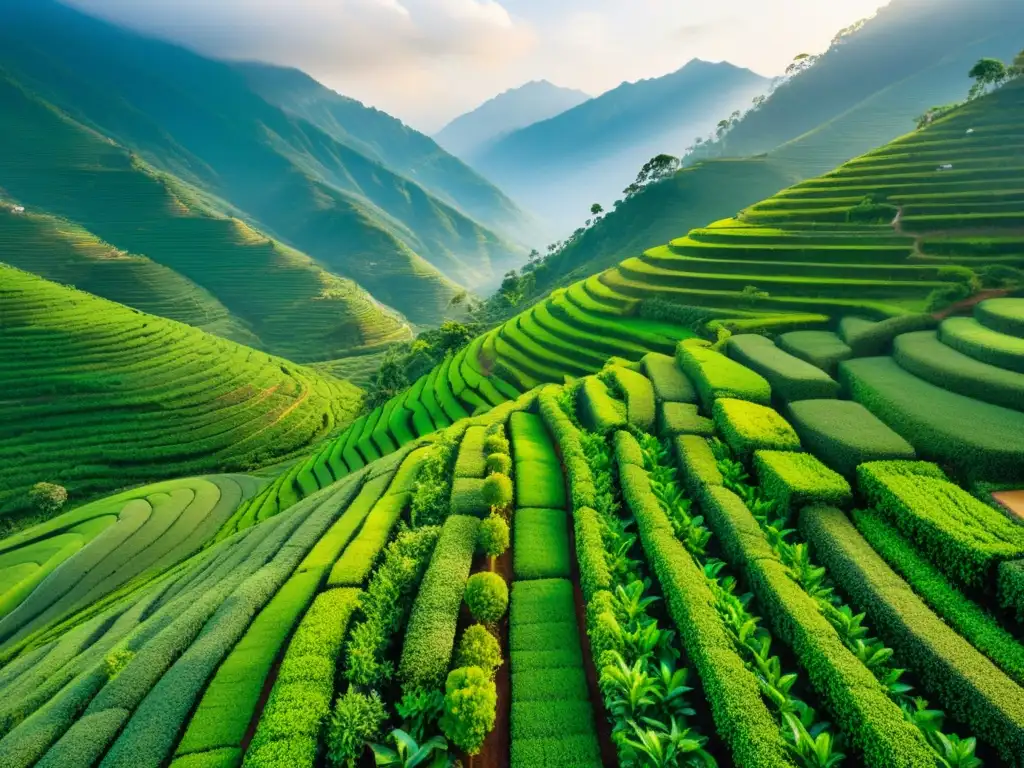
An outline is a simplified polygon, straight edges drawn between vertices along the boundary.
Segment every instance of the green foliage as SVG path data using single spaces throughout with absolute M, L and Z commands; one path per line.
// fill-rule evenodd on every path
M 483 624 L 475 624 L 468 627 L 463 634 L 454 658 L 455 667 L 477 667 L 484 670 L 492 679 L 503 662 L 502 652 L 497 638 Z
M 1018 621 L 1024 622 L 1024 559 L 1000 563 L 999 569 L 997 590 L 1001 605 L 1015 614 Z
M 800 450 L 800 440 L 796 433 L 786 420 L 771 408 L 742 400 L 723 398 L 716 400 L 713 409 L 713 414 L 715 425 L 732 450 L 744 461 L 749 460 L 757 450 L 767 449 L 796 451 Z
M 111 651 L 104 659 L 104 663 L 108 679 L 112 680 L 116 678 L 125 667 L 131 662 L 134 657 L 134 652 L 129 649 L 119 647 Z
M 479 521 L 474 518 L 453 515 L 445 522 L 413 607 L 405 637 L 398 674 L 400 680 L 406 689 L 440 687 L 448 668 L 455 642 L 456 627 L 475 548 Z
M 916 457 L 913 447 L 858 402 L 839 400 L 807 400 L 790 404 L 787 410 L 787 417 L 797 433 L 803 446 L 830 467 L 848 478 L 852 478 L 861 463 L 886 460 L 911 460 Z
M 676 459 L 680 467 L 688 489 L 693 497 L 700 497 L 706 487 L 722 486 L 723 482 L 723 477 L 718 467 L 718 462 L 707 439 L 698 435 L 684 435 L 674 441 Z
M 327 755 L 333 766 L 354 768 L 369 743 L 380 738 L 387 715 L 384 704 L 375 690 L 368 695 L 351 690 L 338 698 L 334 706 L 328 726 L 327 735 Z
M 486 456 L 485 467 L 486 474 L 499 474 L 510 475 L 512 470 L 512 458 L 506 453 L 493 453 Z
M 774 394 L 784 400 L 791 402 L 800 400 L 834 398 L 839 395 L 839 385 L 819 368 L 789 354 L 778 347 L 769 339 L 759 335 L 743 334 L 729 338 L 727 346 L 729 356 L 761 375 L 768 381 Z
M 870 617 L 881 637 L 894 648 L 901 662 L 913 671 L 925 692 L 941 698 L 953 716 L 970 727 L 977 736 L 995 746 L 1004 760 L 1015 760 L 1024 747 L 1024 695 L 1019 687 L 933 613 L 887 565 L 861 536 L 843 513 L 833 508 L 806 508 L 800 515 L 800 529 L 839 588 Z
M 53 515 L 60 511 L 66 502 L 68 497 L 67 490 L 62 486 L 45 482 L 40 482 L 32 486 L 29 492 L 29 503 L 34 510 L 47 515 Z
M 560 463 L 551 443 L 551 438 L 541 418 L 535 415 L 526 413 L 516 413 L 510 418 L 516 479 L 516 502 L 519 507 L 564 509 L 566 505 L 565 484 Z
M 917 465 L 901 465 L 898 461 L 862 464 L 858 469 L 859 490 L 906 536 L 934 562 L 943 563 L 952 577 L 962 585 L 983 590 L 995 584 L 999 562 L 1019 558 L 1024 554 L 1024 531 L 993 508 L 979 501 L 955 485 L 930 473 L 916 474 Z
M 835 374 L 838 363 L 852 356 L 852 351 L 840 337 L 829 331 L 804 330 L 806 331 L 792 331 L 781 335 L 775 340 L 779 347 L 789 353 L 816 366 L 831 376 Z
M 605 434 L 625 426 L 627 418 L 627 409 L 623 403 L 613 397 L 607 385 L 601 380 L 595 377 L 588 377 L 584 379 L 578 395 L 578 404 L 580 421 L 589 430 Z
M 443 713 L 444 703 L 444 696 L 440 690 L 424 690 L 405 693 L 396 705 L 396 711 L 402 719 L 404 729 L 408 731 L 413 738 L 421 740 L 432 730 Z
M 892 222 L 899 212 L 899 208 L 891 203 L 886 202 L 884 197 L 870 195 L 865 197 L 856 205 L 850 208 L 846 213 L 846 220 L 851 223 L 864 224 L 886 224 Z
M 944 321 L 939 330 L 939 335 L 942 342 L 975 359 L 992 365 L 1020 373 L 1024 373 L 1024 339 L 999 333 L 982 325 L 976 319 L 963 317 L 951 317 Z
M 651 382 L 641 374 L 621 366 L 616 365 L 605 369 L 601 374 L 603 379 L 618 392 L 624 396 L 627 406 L 627 417 L 629 424 L 638 429 L 649 432 L 654 430 L 655 416 L 655 393 Z
M 483 478 L 487 468 L 484 450 L 485 428 L 481 426 L 470 426 L 465 432 L 459 447 L 454 471 L 457 478 Z
M 350 683 L 370 687 L 379 686 L 392 678 L 394 671 L 388 652 L 409 616 L 416 590 L 425 572 L 439 537 L 440 529 L 436 527 L 423 527 L 415 530 L 403 532 L 388 546 L 381 564 L 374 573 L 360 602 L 361 617 L 354 625 L 347 649 L 345 674 Z
M 991 299 L 981 302 L 975 309 L 975 316 L 981 324 L 995 331 L 1011 336 L 1024 338 L 1024 298 L 1004 298 L 1002 299 Z
M 844 335 L 843 339 L 852 351 L 852 356 L 856 358 L 874 356 L 887 354 L 894 339 L 904 333 L 934 329 L 938 322 L 929 313 L 920 315 L 906 315 L 860 326 L 854 331 Z
M 437 525 L 443 523 L 448 514 L 448 507 L 452 484 L 452 468 L 458 446 L 456 438 L 446 432 L 435 446 L 433 454 L 425 462 L 417 480 L 410 514 L 413 526 Z
M 515 534 L 515 546 L 513 550 L 513 566 L 516 579 L 568 578 L 570 574 L 567 514 L 561 510 L 520 508 L 512 515 Z
M 447 737 L 461 749 L 471 755 L 478 754 L 486 737 L 494 726 L 496 714 L 497 697 L 495 685 L 486 672 L 478 667 L 467 667 L 454 670 L 448 675 L 445 685 L 445 710 L 440 722 L 441 727 Z
M 658 434 L 664 437 L 673 437 L 681 435 L 697 435 L 709 437 L 713 434 L 714 426 L 712 421 L 699 415 L 697 406 L 693 404 L 666 401 L 659 404 Z
M 1024 647 L 1013 636 L 1001 626 L 998 620 L 965 595 L 950 582 L 941 569 L 925 560 L 876 510 L 854 510 L 853 520 L 858 530 L 872 547 L 944 621 L 976 648 L 987 656 L 1018 684 L 1024 682 Z M 1000 578 L 1006 569 L 1013 568 L 1015 560 L 1000 565 Z
M 677 350 L 676 360 L 680 368 L 694 384 L 698 392 L 705 411 L 710 411 L 718 398 L 731 398 L 745 400 L 766 405 L 770 404 L 771 388 L 767 381 L 757 373 L 713 350 L 692 344 L 681 343 Z
M 447 753 L 448 745 L 444 738 L 436 735 L 422 744 L 402 729 L 395 729 L 388 737 L 393 744 L 395 749 L 379 744 L 371 744 L 377 766 L 397 766 L 401 768 L 416 768 L 421 765 L 425 768 L 447 768 L 455 764 Z
M 506 474 L 492 473 L 485 479 L 481 489 L 481 497 L 488 508 L 506 509 L 513 503 L 513 487 L 511 479 Z
M 510 531 L 507 522 L 499 515 L 491 514 L 481 522 L 478 532 L 478 549 L 489 558 L 498 557 L 505 553 L 510 544 Z
M 827 467 L 811 454 L 760 450 L 754 454 L 754 464 L 761 487 L 767 497 L 776 503 L 782 513 L 791 513 L 810 505 L 828 505 L 842 508 L 852 504 L 853 496 L 849 483 L 841 476 Z
M 482 622 L 490 624 L 498 623 L 508 609 L 508 586 L 504 579 L 497 573 L 486 571 L 471 575 L 466 583 L 465 596 L 465 601 L 473 617 Z
M 682 403 L 697 403 L 697 393 L 690 381 L 679 369 L 673 356 L 656 353 L 649 353 L 642 360 L 644 372 L 653 385 L 656 397 L 662 401 Z

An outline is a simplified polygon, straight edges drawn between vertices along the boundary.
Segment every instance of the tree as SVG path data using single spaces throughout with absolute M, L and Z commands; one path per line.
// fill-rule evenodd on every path
M 68 497 L 67 490 L 62 486 L 47 482 L 35 483 L 29 492 L 29 501 L 37 511 L 47 514 L 53 514 L 57 512 L 64 506 Z
M 989 87 L 996 87 L 1006 79 L 1008 73 L 1005 65 L 1002 61 L 992 58 L 981 58 L 972 68 L 968 74 L 975 81 L 975 85 L 971 88 L 969 98 L 974 98 L 985 93 Z
M 679 159 L 673 156 L 665 154 L 659 154 L 647 162 L 642 168 L 636 179 L 635 186 L 642 187 L 646 184 L 659 181 L 672 175 L 679 169 Z
M 594 203 L 590 209 L 591 215 L 598 216 L 604 212 L 603 206 L 598 203 Z
M 1012 78 L 1020 77 L 1024 76 L 1024 49 L 1015 58 L 1011 66 L 1007 72 L 1007 77 Z

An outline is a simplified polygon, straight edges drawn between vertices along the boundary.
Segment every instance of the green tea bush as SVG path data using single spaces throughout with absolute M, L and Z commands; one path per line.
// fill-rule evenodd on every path
M 376 691 L 372 691 L 369 695 L 351 690 L 337 699 L 329 722 L 327 734 L 327 755 L 333 766 L 354 768 L 365 751 L 368 743 L 379 740 L 383 732 L 383 725 L 387 718 L 387 713 L 383 702 Z
M 126 648 L 119 647 L 110 652 L 105 658 L 104 662 L 108 678 L 111 680 L 115 679 L 120 673 L 131 661 L 134 657 L 134 652 Z
M 483 478 L 486 470 L 486 461 L 484 452 L 485 426 L 470 426 L 465 432 L 458 450 L 455 466 L 455 478 Z
M 997 590 L 1001 605 L 1015 614 L 1018 621 L 1024 622 L 1024 560 L 1001 562 L 999 569 Z
M 410 506 L 412 494 L 402 493 L 394 495 L 388 495 L 379 500 L 365 520 L 356 538 L 351 541 L 331 570 L 328 581 L 328 586 L 361 586 L 366 580 L 399 522 L 404 511 Z
M 854 510 L 852 517 L 858 530 L 872 547 L 946 623 L 999 666 L 1002 670 L 1019 684 L 1024 683 L 1024 648 L 994 617 L 952 585 L 942 571 L 919 554 L 876 510 Z M 1000 565 L 1000 575 L 1015 562 L 1011 561 Z
M 716 401 L 713 410 L 713 416 L 716 427 L 728 445 L 742 461 L 747 461 L 752 457 L 754 452 L 761 449 L 799 451 L 801 447 L 799 437 L 786 420 L 771 408 L 742 400 L 723 398 Z
M 381 564 L 372 577 L 365 593 L 360 599 L 361 619 L 355 623 L 347 649 L 347 664 L 345 675 L 351 683 L 368 687 L 376 687 L 390 680 L 393 675 L 393 665 L 388 658 L 388 651 L 408 619 L 417 588 L 424 575 L 440 533 L 440 528 L 433 526 L 403 532 L 388 546 Z
M 502 555 L 508 548 L 510 544 L 510 532 L 508 524 L 500 515 L 492 514 L 481 522 L 478 532 L 478 550 L 488 557 L 493 559 Z
M 690 380 L 680 370 L 674 357 L 657 353 L 649 353 L 642 360 L 644 372 L 653 385 L 657 399 L 663 402 L 673 402 L 694 404 L 698 402 L 697 392 Z
M 484 497 L 484 487 L 486 480 L 475 478 L 455 478 L 452 484 L 450 508 L 452 515 L 469 516 L 483 518 L 491 512 L 491 506 Z
M 850 479 L 855 475 L 857 466 L 863 463 L 884 460 L 912 460 L 917 457 L 912 446 L 859 403 L 851 401 L 829 400 L 806 400 L 790 404 L 785 414 L 798 435 L 803 446 L 833 469 Z
M 840 386 L 821 369 L 782 350 L 769 339 L 758 335 L 745 334 L 731 337 L 727 346 L 729 356 L 764 377 L 770 384 L 773 394 L 789 402 L 814 399 L 837 398 Z
M 683 481 L 692 496 L 698 498 L 703 494 L 706 487 L 723 486 L 723 477 L 717 465 L 717 460 L 706 438 L 695 435 L 683 435 L 674 441 L 676 460 L 681 468 Z
M 504 579 L 497 573 L 486 571 L 471 575 L 467 582 L 465 592 L 465 601 L 473 617 L 482 622 L 490 624 L 498 622 L 504 615 L 508 607 L 508 586 Z
M 985 326 L 1006 335 L 1024 338 L 1024 298 L 1001 298 L 982 301 L 975 309 L 975 317 Z
M 559 445 L 569 480 L 572 506 L 573 510 L 589 507 L 593 508 L 596 503 L 596 492 L 593 475 L 585 456 L 582 444 L 580 431 L 559 404 L 557 394 L 559 388 L 549 387 L 542 390 L 538 397 L 539 408 L 545 423 L 551 431 Z
M 287 648 L 273 688 L 262 713 L 256 730 L 245 756 L 244 768 L 313 768 L 317 753 L 317 745 L 322 727 L 329 717 L 334 689 L 336 665 L 351 618 L 360 600 L 360 591 L 353 589 L 335 589 L 319 594 L 297 628 Z
M 643 451 L 635 437 L 630 433 L 624 430 L 616 433 L 613 441 L 614 453 L 617 459 L 621 463 L 626 463 L 641 467 L 645 466 L 645 459 Z
M 624 427 L 627 422 L 627 410 L 625 405 L 620 401 L 614 398 L 605 383 L 596 377 L 586 377 L 578 394 L 578 409 L 580 420 L 587 429 L 603 434 Z
M 710 411 L 718 398 L 731 398 L 769 405 L 771 398 L 771 387 L 763 377 L 720 353 L 699 345 L 682 342 L 677 349 L 676 358 L 679 368 L 694 383 L 705 411 Z
M 521 579 L 568 578 L 570 573 L 568 531 L 566 514 L 563 510 L 533 509 L 521 508 L 516 511 L 513 517 L 515 536 L 515 546 L 513 550 L 513 562 L 515 577 Z
M 54 515 L 62 509 L 68 498 L 67 490 L 63 486 L 47 482 L 39 482 L 32 486 L 29 492 L 29 504 L 37 511 L 49 515 Z
M 654 428 L 656 414 L 655 407 L 655 393 L 652 384 L 646 377 L 639 373 L 622 366 L 610 366 L 600 376 L 615 390 L 622 393 L 626 401 L 627 418 L 629 423 L 636 428 L 646 432 L 651 432 Z
M 470 755 L 478 754 L 488 733 L 493 729 L 496 717 L 497 694 L 495 684 L 479 666 L 455 669 L 448 675 L 445 685 L 445 710 L 440 721 L 441 729 L 451 742 Z
M 831 376 L 835 375 L 838 363 L 852 356 L 852 350 L 839 336 L 829 331 L 815 331 L 794 331 L 783 334 L 776 339 L 778 346 L 787 352 L 819 368 Z
M 414 526 L 429 525 L 437 525 L 444 522 L 449 513 L 449 506 L 452 484 L 452 471 L 458 445 L 457 439 L 445 431 L 440 442 L 435 444 L 432 455 L 424 464 L 416 484 L 411 512 L 411 519 Z
M 503 662 L 500 644 L 497 638 L 482 624 L 475 624 L 467 627 L 459 643 L 454 660 L 455 667 L 477 667 L 483 670 L 493 679 L 496 672 Z
M 953 577 L 962 585 L 983 590 L 990 589 L 995 584 L 999 562 L 1024 557 L 1024 530 L 995 510 L 948 481 L 925 474 L 908 474 L 914 467 L 893 467 L 893 463 L 880 462 L 861 465 L 858 469 L 859 489 L 906 536 L 934 562 L 944 563 Z
M 844 338 L 854 358 L 878 356 L 888 354 L 893 340 L 901 334 L 915 331 L 930 330 L 938 326 L 938 321 L 931 314 L 903 315 L 859 327 Z
M 849 506 L 853 500 L 852 490 L 846 479 L 820 462 L 815 456 L 805 453 L 758 450 L 754 456 L 754 467 L 762 489 L 766 496 L 776 502 L 781 510 L 794 512 L 807 505 L 827 505 L 841 508 Z
M 612 589 L 612 579 L 605 556 L 601 522 L 597 512 L 589 507 L 579 507 L 574 513 L 575 539 L 581 588 L 588 603 L 592 601 L 598 592 Z
M 936 616 L 884 562 L 841 511 L 825 507 L 808 507 L 801 512 L 799 523 L 801 530 L 829 575 L 858 608 L 865 611 L 879 634 L 894 649 L 901 664 L 914 672 L 925 694 L 936 697 L 954 717 L 971 728 L 975 735 L 996 747 L 1003 760 L 1012 762 L 1024 753 L 1024 690 Z
M 492 453 L 486 457 L 485 466 L 485 474 L 496 474 L 494 473 L 509 475 L 512 469 L 512 459 L 508 454 L 502 453 Z
M 399 668 L 399 679 L 407 689 L 440 687 L 448 668 L 454 646 L 458 616 L 474 555 L 479 519 L 453 515 L 445 522 L 413 607 L 405 637 Z
M 714 425 L 711 420 L 699 415 L 697 406 L 693 404 L 670 402 L 659 403 L 658 434 L 664 437 L 674 437 L 680 435 L 698 435 L 709 437 L 714 434 Z
M 757 681 L 747 668 L 715 607 L 715 601 L 703 572 L 676 536 L 670 522 L 651 491 L 648 473 L 643 468 L 628 464 L 620 464 L 620 473 L 623 497 L 636 518 L 638 530 L 645 554 L 661 586 L 669 613 L 679 633 L 688 656 L 703 683 L 716 725 L 730 749 L 735 765 L 747 767 L 792 766 L 787 745 L 763 701 Z
M 963 317 L 950 317 L 943 321 L 939 329 L 939 337 L 943 343 L 975 359 L 1006 370 L 1024 373 L 1024 339 L 1000 333 L 981 324 L 973 318 Z

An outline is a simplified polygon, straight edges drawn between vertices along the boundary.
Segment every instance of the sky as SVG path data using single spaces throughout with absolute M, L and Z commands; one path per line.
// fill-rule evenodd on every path
M 667 75 L 695 57 L 713 61 L 726 60 L 769 77 L 782 72 L 796 54 L 822 52 L 838 30 L 875 12 L 886 0 L 558 0 L 64 0 L 70 4 L 138 30 L 167 38 L 219 58 L 255 60 L 298 67 L 337 91 L 395 115 L 418 129 L 432 134 L 459 115 L 503 91 L 540 78 L 597 95 L 624 82 Z

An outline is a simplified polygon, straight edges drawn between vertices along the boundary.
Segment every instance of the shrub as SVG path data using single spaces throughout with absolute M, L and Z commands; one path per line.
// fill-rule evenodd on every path
M 1001 604 L 1005 608 L 1015 613 L 1018 621 L 1024 622 L 1024 559 L 1000 563 L 997 589 Z
M 497 697 L 495 684 L 480 667 L 468 667 L 454 670 L 449 674 L 445 686 L 445 711 L 440 721 L 441 729 L 452 742 L 471 756 L 479 752 L 487 735 L 495 724 Z
M 800 528 L 813 548 L 816 556 L 838 586 L 860 610 L 865 611 L 882 639 L 895 650 L 900 663 L 913 671 L 925 694 L 939 698 L 952 716 L 971 728 L 973 734 L 995 746 L 1004 760 L 1012 762 L 1024 752 L 1024 691 L 935 615 L 887 565 L 863 538 L 840 510 L 822 507 L 804 508 L 800 516 Z
M 63 486 L 47 482 L 39 482 L 32 486 L 29 492 L 29 502 L 33 509 L 44 514 L 51 515 L 60 511 L 68 500 L 68 492 Z
M 730 338 L 727 348 L 730 357 L 745 365 L 765 378 L 769 383 L 774 394 L 787 401 L 834 398 L 839 394 L 840 386 L 821 369 L 787 353 L 775 345 L 771 340 L 759 335 L 743 334 Z
M 642 359 L 644 371 L 652 383 L 657 399 L 664 402 L 697 403 L 698 399 L 697 393 L 692 383 L 679 369 L 674 358 L 670 356 L 657 353 L 650 353 Z
M 488 476 L 484 482 L 481 492 L 484 503 L 490 508 L 504 509 L 510 506 L 513 500 L 513 485 L 511 480 L 507 475 L 495 473 Z
M 458 450 L 455 466 L 455 477 L 460 478 L 465 477 L 482 478 L 486 470 L 486 463 L 484 450 L 485 430 L 484 426 L 471 426 L 466 430 Z
M 999 562 L 1024 556 L 1024 530 L 995 510 L 948 481 L 926 474 L 912 474 L 917 465 L 901 466 L 897 462 L 867 463 L 858 468 L 859 490 L 934 562 L 943 563 L 958 582 L 966 586 L 983 590 L 995 584 Z
M 831 331 L 794 331 L 783 334 L 777 338 L 776 342 L 780 348 L 801 359 L 816 366 L 831 376 L 834 375 L 839 362 L 852 356 L 852 349 L 840 338 Z
M 693 496 L 699 498 L 703 493 L 706 487 L 723 486 L 723 477 L 718 468 L 716 458 L 708 442 L 704 437 L 693 435 L 685 435 L 676 439 L 674 443 L 676 459 L 682 471 L 682 476 L 687 488 Z
M 913 447 L 858 402 L 831 399 L 827 400 L 807 400 L 789 404 L 787 417 L 797 433 L 803 446 L 833 469 L 848 477 L 854 477 L 857 466 L 865 462 L 902 459 L 911 460 L 916 457 Z
M 452 484 L 450 510 L 453 515 L 478 517 L 483 518 L 491 511 L 491 507 L 484 497 L 484 485 L 487 480 L 475 478 L 455 478 Z
M 104 662 L 108 680 L 114 680 L 120 673 L 131 661 L 134 657 L 134 652 L 126 648 L 118 647 L 113 650 L 105 657 Z
M 508 585 L 499 574 L 487 571 L 475 574 L 468 578 L 465 591 L 465 601 L 471 613 L 477 620 L 487 623 L 496 623 L 503 617 L 508 607 Z
M 851 505 L 853 498 L 852 491 L 849 484 L 843 477 L 827 467 L 811 454 L 773 451 L 756 451 L 753 463 L 761 486 L 767 497 L 777 502 L 781 510 L 793 512 L 804 506 L 819 504 L 834 506 L 842 508 Z
M 508 475 L 512 469 L 512 461 L 510 455 L 503 453 L 492 453 L 486 457 L 486 474 L 494 474 L 496 473 Z
M 405 637 L 399 669 L 399 678 L 407 688 L 439 688 L 448 669 L 454 645 L 458 616 L 476 545 L 476 537 L 479 521 L 474 518 L 453 515 L 446 521 L 414 604 Z
M 1024 683 L 1024 647 L 991 615 L 951 584 L 940 568 L 924 559 L 876 510 L 854 510 L 852 517 L 858 530 L 875 551 L 879 553 L 892 568 L 904 578 L 917 594 L 959 634 L 992 660 L 1019 684 Z M 1016 561 L 1000 565 L 1000 575 Z
M 887 319 L 876 323 L 867 323 L 858 326 L 845 336 L 845 341 L 852 351 L 852 356 L 856 358 L 884 355 L 888 353 L 892 342 L 897 336 L 908 332 L 934 329 L 939 322 L 930 314 L 905 315 Z
M 378 686 L 393 676 L 393 665 L 387 658 L 387 651 L 407 621 L 416 589 L 421 581 L 437 542 L 440 531 L 439 527 L 425 527 L 403 532 L 387 548 L 383 561 L 372 577 L 360 603 L 362 618 L 355 624 L 347 649 L 347 661 L 346 676 L 351 683 L 366 686 Z
M 575 538 L 581 588 L 588 603 L 592 601 L 598 592 L 612 589 L 612 578 L 606 562 L 601 522 L 597 512 L 589 507 L 579 507 L 574 514 Z
M 330 719 L 327 736 L 327 754 L 333 765 L 354 768 L 369 742 L 378 740 L 381 736 L 387 715 L 383 702 L 375 690 L 368 695 L 351 690 L 337 699 Z
M 500 644 L 497 638 L 482 624 L 473 624 L 466 629 L 460 642 L 455 656 L 454 663 L 456 667 L 477 667 L 483 670 L 492 678 L 503 662 Z
M 498 421 L 489 425 L 486 429 L 486 436 L 484 440 L 484 450 L 488 453 L 495 453 L 510 454 L 510 445 L 505 433 L 504 425 Z
M 929 294 L 926 301 L 926 310 L 930 312 L 938 312 L 958 302 L 970 297 L 974 292 L 968 284 L 957 282 L 943 287 L 933 289 Z
M 410 515 L 414 526 L 435 525 L 442 523 L 449 513 L 449 505 L 452 482 L 452 463 L 455 457 L 458 443 L 454 436 L 445 431 L 441 440 L 435 446 L 433 454 L 424 463 L 417 481 Z
M 786 420 L 771 408 L 741 400 L 723 398 L 716 401 L 713 411 L 714 422 L 725 441 L 740 459 L 745 461 L 750 459 L 755 451 L 762 449 L 800 451 L 799 437 Z
M 613 441 L 614 449 L 614 454 L 620 463 L 626 463 L 641 467 L 645 466 L 645 459 L 643 451 L 635 437 L 630 433 L 624 430 L 616 433 Z
M 605 383 L 596 377 L 586 377 L 578 394 L 578 410 L 581 423 L 589 430 L 603 434 L 625 426 L 627 419 L 626 406 L 621 402 L 613 397 Z
M 478 549 L 486 556 L 493 559 L 505 553 L 510 545 L 510 532 L 508 524 L 502 517 L 493 514 L 483 520 L 479 527 L 478 534 Z
M 627 406 L 627 418 L 630 424 L 639 429 L 646 432 L 653 431 L 655 419 L 655 393 L 651 382 L 641 374 L 621 366 L 612 366 L 602 373 L 602 378 L 611 382 L 615 389 L 624 395 Z
M 578 510 L 584 507 L 594 507 L 597 503 L 593 474 L 588 463 L 582 446 L 581 433 L 559 404 L 557 394 L 562 389 L 555 387 L 546 387 L 538 396 L 539 407 L 545 423 L 555 437 L 561 449 L 563 461 L 568 475 L 573 509 Z
M 533 509 L 520 508 L 516 511 L 513 520 L 515 531 L 515 546 L 513 550 L 514 571 L 517 579 L 566 578 L 570 575 L 568 534 L 566 514 L 563 510 Z
M 329 586 L 361 586 L 366 580 L 400 520 L 403 512 L 409 505 L 411 498 L 409 492 L 386 496 L 379 500 L 366 518 L 356 538 L 350 542 L 331 570 L 328 581 Z
M 664 402 L 659 405 L 658 434 L 664 437 L 672 437 L 685 434 L 699 435 L 710 437 L 714 432 L 714 425 L 712 421 L 698 414 L 698 407 L 693 404 L 670 402 Z
M 771 387 L 763 377 L 742 365 L 711 349 L 694 344 L 684 343 L 678 345 L 676 359 L 679 367 L 695 385 L 705 410 L 710 411 L 717 398 L 733 398 L 768 405 L 771 399 Z

